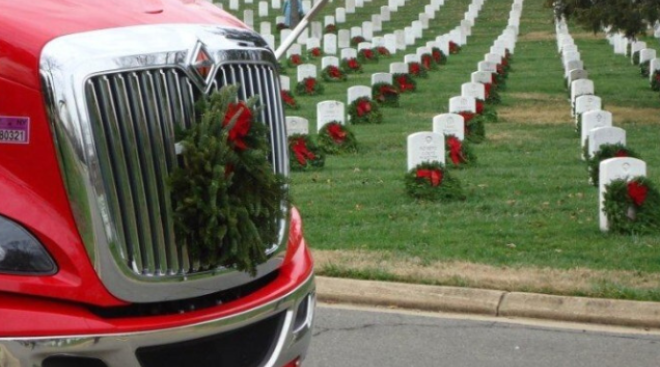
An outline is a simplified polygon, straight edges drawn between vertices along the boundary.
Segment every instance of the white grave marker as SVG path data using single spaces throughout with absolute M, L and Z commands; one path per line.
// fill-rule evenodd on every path
M 341 59 L 344 60 L 355 58 L 357 58 L 357 50 L 353 48 L 345 48 L 341 50 Z
M 349 105 L 354 101 L 359 98 L 366 97 L 370 99 L 371 99 L 371 87 L 365 86 L 354 86 L 347 89 L 347 105 Z
M 290 86 L 290 77 L 282 75 L 280 75 L 280 79 L 281 89 L 284 90 L 291 91 Z
M 340 29 L 338 32 L 338 48 L 343 49 L 343 48 L 350 47 L 350 38 L 351 40 L 350 34 L 350 30 L 344 29 Z
M 599 170 L 599 202 L 600 224 L 600 229 L 605 232 L 609 230 L 609 224 L 607 218 L 603 212 L 604 202 L 605 186 L 614 180 L 621 179 L 629 180 L 637 176 L 646 176 L 646 164 L 644 161 L 634 158 L 611 158 L 600 162 Z
M 420 132 L 409 135 L 407 138 L 407 157 L 408 171 L 414 168 L 418 165 L 425 162 L 439 162 L 443 164 L 445 163 L 445 147 L 444 135 L 438 133 L 428 132 Z
M 304 79 L 309 78 L 317 78 L 317 69 L 316 65 L 312 64 L 304 64 L 297 66 L 297 80 L 300 84 Z
M 437 115 L 433 117 L 433 132 L 442 134 L 445 136 L 452 135 L 463 141 L 465 137 L 464 118 L 460 115 L 452 113 L 447 113 L 443 114 Z
M 393 84 L 393 75 L 390 73 L 375 73 L 371 75 L 371 84 L 372 86 L 376 84 L 381 83 Z
M 335 12 L 335 17 L 336 23 L 345 23 L 346 21 L 346 12 L 345 8 L 340 8 L 337 8 Z
M 317 104 L 317 131 L 321 129 L 324 125 L 331 122 L 336 121 L 343 125 L 345 124 L 345 105 L 341 101 L 324 101 Z
M 323 37 L 323 50 L 325 54 L 332 55 L 336 55 L 337 53 L 337 35 L 333 34 L 325 34 Z
M 592 129 L 604 127 L 612 127 L 612 113 L 608 111 L 600 110 L 592 110 L 586 112 L 582 114 L 581 131 L 581 145 L 583 149 L 588 140 L 589 133 Z
M 322 58 L 322 69 L 324 69 L 329 66 L 332 66 L 339 67 L 340 63 L 339 64 L 339 59 L 335 56 L 327 56 Z
M 619 144 L 626 145 L 626 132 L 623 128 L 609 126 L 591 129 L 588 133 L 588 153 L 590 157 L 593 157 L 596 152 L 600 150 L 600 147 L 604 144 Z
M 286 123 L 287 137 L 295 134 L 309 135 L 309 121 L 305 118 L 294 116 L 286 116 Z
M 456 113 L 464 111 L 476 113 L 476 102 L 475 98 L 471 97 L 458 96 L 450 98 L 449 103 L 449 113 Z
M 484 84 L 480 83 L 475 83 L 472 82 L 468 83 L 463 83 L 461 86 L 461 96 L 472 97 L 476 99 L 485 100 L 485 88 Z

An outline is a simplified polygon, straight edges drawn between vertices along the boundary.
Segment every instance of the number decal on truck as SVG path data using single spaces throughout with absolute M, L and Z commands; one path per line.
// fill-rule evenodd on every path
M 0 144 L 28 144 L 29 142 L 30 119 L 27 117 L 22 117 L 0 116 Z

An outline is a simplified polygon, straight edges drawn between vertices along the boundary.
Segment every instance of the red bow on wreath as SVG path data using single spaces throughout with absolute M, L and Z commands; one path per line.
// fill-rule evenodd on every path
M 478 114 L 482 114 L 483 112 L 484 106 L 484 102 L 480 100 L 476 100 L 476 113 Z
M 305 166 L 308 158 L 310 160 L 314 160 L 316 157 L 312 152 L 307 149 L 306 143 L 304 138 L 299 138 L 295 143 L 292 148 L 297 160 L 301 166 Z
M 437 51 L 434 51 L 432 54 L 433 57 L 436 63 L 440 63 L 442 60 L 442 56 L 441 52 Z
M 252 113 L 247 105 L 242 101 L 235 103 L 229 103 L 228 108 L 223 121 L 223 127 L 225 127 L 237 116 L 235 123 L 231 128 L 228 135 L 228 140 L 233 143 L 234 147 L 239 150 L 243 150 L 247 149 L 247 145 L 243 139 L 247 136 L 250 130 L 252 118 L 253 118 Z
M 335 66 L 331 66 L 333 65 L 329 66 L 328 67 L 328 75 L 332 78 L 341 78 L 342 76 L 341 70 Z
M 443 176 L 442 172 L 440 170 L 434 169 L 433 170 L 429 169 L 419 169 L 416 173 L 417 178 L 424 178 L 428 180 L 431 184 L 434 187 L 439 186 L 442 180 Z
M 379 89 L 378 94 L 376 97 L 376 99 L 382 102 L 386 100 L 388 96 L 394 96 L 398 95 L 398 91 L 394 88 L 388 85 L 382 85 Z
M 358 102 L 356 107 L 358 116 L 361 117 L 371 112 L 372 107 L 370 101 L 366 100 L 362 100 Z
M 321 52 L 320 48 L 313 48 L 311 52 L 312 56 L 317 57 L 321 56 Z
M 641 206 L 646 199 L 647 194 L 648 190 L 648 187 L 635 181 L 630 181 L 632 182 L 628 182 L 627 187 L 628 194 L 636 206 Z
M 413 63 L 409 64 L 409 72 L 414 75 L 419 75 L 420 73 L 420 65 L 417 63 Z
M 426 56 L 422 57 L 422 62 L 425 69 L 429 70 L 431 67 L 431 57 L 429 56 Z
M 345 139 L 347 134 L 339 124 L 333 123 L 334 124 L 329 124 L 328 129 L 327 129 L 330 136 L 336 143 L 342 143 Z
M 614 155 L 614 157 L 628 157 L 628 155 L 626 151 L 624 150 L 618 150 Z
M 476 115 L 474 113 L 466 111 L 462 111 L 457 113 L 460 115 L 464 118 L 465 125 L 467 129 L 468 122 Z
M 372 59 L 373 57 L 373 52 L 369 49 L 364 49 L 363 52 L 364 57 L 367 59 Z
M 292 55 L 291 55 L 290 59 L 292 64 L 295 65 L 300 65 L 302 62 L 300 55 L 296 54 Z
M 491 88 L 491 84 L 489 83 L 485 83 L 484 86 L 485 94 L 485 98 L 489 98 Z
M 307 92 L 309 93 L 313 93 L 316 84 L 316 80 L 313 78 L 308 78 L 306 79 L 305 80 L 305 87 Z
M 408 78 L 404 75 L 397 77 L 397 84 L 399 85 L 399 89 L 403 92 L 407 90 L 411 90 L 411 92 L 414 88 L 414 86 L 412 83 L 408 83 Z
M 462 152 L 462 142 L 457 138 L 452 136 L 448 138 L 447 143 L 449 147 L 450 158 L 455 165 L 459 165 L 461 163 L 465 163 L 465 158 Z
M 352 69 L 359 69 L 360 66 L 357 60 L 353 58 L 348 60 L 348 67 Z
M 283 90 L 281 92 L 281 96 L 285 104 L 292 107 L 295 107 L 296 103 L 296 102 L 293 96 L 292 96 L 287 92 Z

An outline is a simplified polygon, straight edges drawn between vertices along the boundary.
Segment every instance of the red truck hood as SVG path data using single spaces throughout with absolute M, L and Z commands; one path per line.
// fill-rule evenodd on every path
M 40 0 L 36 1 L 14 0 L 0 0 L 0 77 L 34 88 L 39 88 L 39 59 L 43 46 L 51 40 L 64 35 L 102 29 L 148 24 L 183 23 L 208 24 L 217 24 L 235 27 L 247 28 L 243 23 L 205 0 L 108 0 L 104 1 L 84 0 Z

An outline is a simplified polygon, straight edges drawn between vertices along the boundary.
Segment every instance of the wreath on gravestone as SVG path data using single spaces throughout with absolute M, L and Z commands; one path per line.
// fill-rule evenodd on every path
M 476 109 L 477 114 L 482 118 L 484 122 L 495 123 L 499 121 L 497 110 L 491 106 L 485 104 L 485 101 L 480 99 L 476 99 L 475 103 Z
M 497 92 L 497 88 L 492 88 L 490 83 L 486 84 L 484 84 L 487 97 L 486 99 L 486 103 L 495 105 L 501 103 L 501 98 L 498 91 Z
M 513 55 L 509 49 L 510 48 L 505 48 L 505 58 L 507 61 L 507 62 L 509 65 L 513 63 Z
M 379 46 L 375 49 L 379 56 L 380 57 L 391 57 L 391 54 L 387 48 L 383 46 Z
M 319 57 L 323 56 L 323 53 L 321 49 L 322 48 L 316 47 L 313 48 L 307 51 L 308 58 L 315 59 L 319 58 Z
M 434 46 L 431 50 L 431 54 L 436 64 L 441 65 L 445 65 L 447 62 L 447 58 L 445 54 L 438 48 Z
M 581 129 L 582 123 L 582 119 L 584 112 L 582 113 L 577 114 L 576 118 L 575 131 L 578 135 L 581 135 L 582 127 Z M 604 109 L 604 106 L 602 102 L 601 103 L 601 109 Z M 573 109 L 574 111 L 576 106 L 574 106 Z M 589 111 L 584 111 L 587 112 Z
M 458 112 L 454 112 L 460 115 L 464 118 L 465 128 L 465 135 L 467 140 L 472 143 L 479 144 L 485 140 L 485 130 L 484 117 L 469 111 L 460 111 Z
M 323 85 L 317 81 L 315 77 L 308 77 L 297 83 L 296 88 L 296 94 L 300 95 L 313 96 L 322 94 L 324 90 Z
M 647 234 L 660 232 L 660 195 L 655 187 L 650 180 L 645 177 L 637 176 L 629 180 L 623 179 L 614 180 L 605 186 L 605 190 L 603 202 L 603 211 L 608 221 L 610 231 L 615 233 L 628 234 Z
M 408 66 L 409 75 L 419 78 L 427 78 L 428 74 L 427 70 L 423 67 L 421 63 L 417 62 L 410 62 L 409 61 Z
M 654 91 L 660 91 L 660 70 L 655 70 L 650 82 L 651 86 L 651 89 Z
M 416 92 L 417 86 L 416 81 L 407 73 L 394 73 L 393 78 L 395 85 L 398 89 L 400 93 L 412 92 Z
M 350 122 L 355 125 L 360 124 L 378 124 L 382 123 L 383 119 L 382 113 L 378 104 L 373 102 L 369 97 L 360 97 L 351 102 L 348 108 L 348 114 L 350 117 Z
M 291 54 L 287 59 L 287 66 L 290 67 L 296 67 L 302 64 L 303 62 L 301 55 L 297 54 Z
M 355 36 L 351 38 L 350 42 L 351 46 L 356 47 L 361 43 L 365 42 L 366 41 L 364 37 L 360 36 Z
M 335 24 L 327 24 L 324 29 L 324 34 L 336 34 L 337 32 L 337 28 Z
M 313 141 L 309 135 L 303 134 L 296 134 L 289 136 L 288 141 L 290 166 L 292 170 L 305 170 L 313 168 L 323 168 L 325 161 L 325 154 L 317 144 Z
M 607 159 L 614 158 L 628 157 L 641 159 L 640 155 L 633 150 L 620 143 L 614 144 L 602 144 L 599 148 L 599 150 L 594 153 L 593 157 L 588 157 L 588 138 L 583 149 L 583 155 L 587 162 L 587 167 L 590 177 L 590 181 L 594 186 L 598 187 L 599 183 L 599 170 L 600 162 Z
M 321 75 L 324 81 L 329 82 L 342 82 L 347 80 L 346 74 L 338 67 L 333 65 L 329 65 L 321 71 Z
M 354 134 L 349 128 L 337 121 L 333 121 L 324 125 L 318 132 L 318 145 L 324 153 L 332 155 L 347 153 L 356 153 L 358 150 L 358 144 Z
M 477 159 L 468 141 L 462 141 L 453 135 L 445 135 L 445 149 L 447 161 L 451 163 L 454 168 L 460 168 L 472 165 L 476 163 Z
M 380 104 L 380 105 L 390 107 L 399 107 L 399 91 L 391 84 L 383 82 L 380 82 L 372 85 L 372 99 Z
M 451 176 L 442 163 L 438 162 L 423 162 L 407 172 L 404 178 L 405 187 L 407 194 L 414 198 L 435 201 L 442 201 L 465 200 L 466 198 L 461 184 L 459 180 Z
M 358 53 L 358 60 L 362 63 L 378 63 L 379 61 L 379 53 L 372 49 L 364 48 L 365 49 L 361 49 Z
M 508 75 L 501 66 L 501 64 L 496 65 L 496 72 L 494 75 L 495 84 L 499 90 L 505 90 L 506 88 L 506 80 Z
M 361 63 L 356 59 L 358 58 L 347 58 L 341 60 L 340 65 L 341 69 L 346 73 L 362 73 L 363 71 Z
M 255 97 L 246 102 L 237 102 L 237 86 L 226 86 L 198 104 L 197 123 L 188 130 L 178 133 L 183 150 L 181 155 L 182 165 L 174 169 L 170 177 L 176 238 L 179 246 L 186 245 L 190 254 L 195 258 L 200 258 L 214 266 L 225 266 L 255 274 L 257 265 L 267 260 L 265 251 L 278 241 L 279 222 L 286 215 L 284 203 L 288 202 L 284 177 L 275 173 L 269 159 L 270 145 L 268 141 L 268 128 L 255 120 Z
M 452 41 L 450 41 L 449 44 L 449 53 L 452 54 L 457 54 L 461 52 L 462 47 Z
M 285 29 L 289 29 L 289 27 L 284 23 L 277 23 L 276 28 L 277 30 L 281 32 L 281 31 Z
M 640 51 L 635 51 L 632 56 L 632 59 L 633 65 L 639 65 L 640 55 Z
M 430 53 L 425 53 L 420 56 L 421 64 L 426 71 L 438 70 L 438 65 L 433 57 Z
M 295 98 L 288 90 L 281 90 L 281 98 L 284 104 L 285 108 L 294 110 L 298 110 L 300 107 Z
M 649 76 L 650 65 L 650 61 L 648 60 L 641 63 L 640 64 L 640 75 L 645 78 L 648 78 Z

